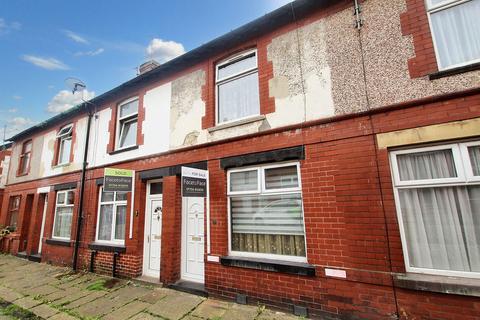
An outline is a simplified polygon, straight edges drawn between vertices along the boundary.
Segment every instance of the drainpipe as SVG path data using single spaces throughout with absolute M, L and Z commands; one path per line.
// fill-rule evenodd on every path
M 81 177 L 80 194 L 80 199 L 78 213 L 76 233 L 75 239 L 73 261 L 73 265 L 72 269 L 76 272 L 77 268 L 78 253 L 82 224 L 83 211 L 84 203 L 85 182 L 86 178 L 86 171 L 88 163 L 87 161 L 88 157 L 88 149 L 89 143 L 91 122 L 93 114 L 87 104 L 86 106 L 88 113 L 88 118 L 86 135 L 85 140 L 85 145 L 83 161 Z

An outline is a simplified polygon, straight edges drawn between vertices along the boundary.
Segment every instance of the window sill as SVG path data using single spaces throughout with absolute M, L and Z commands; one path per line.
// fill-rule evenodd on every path
M 108 252 L 126 253 L 126 248 L 124 245 L 114 244 L 95 243 L 91 243 L 88 245 L 89 249 L 94 250 Z
M 442 70 L 435 73 L 429 75 L 429 80 L 433 80 L 438 79 L 445 77 L 456 75 L 472 71 L 479 70 L 480 70 L 480 62 L 476 62 L 478 63 L 475 63 L 463 66 L 445 70 Z
M 28 172 L 25 173 L 17 174 L 16 177 L 21 177 L 26 176 L 30 173 Z
M 71 246 L 71 242 L 69 240 L 51 239 L 45 239 L 46 243 L 50 245 L 62 246 L 69 247 Z
M 315 267 L 307 263 L 294 262 L 284 261 L 279 261 L 270 259 L 256 258 L 252 258 L 229 256 L 225 256 L 220 258 L 220 263 L 225 266 L 237 267 L 244 268 L 275 272 L 283 273 L 306 276 L 315 276 Z
M 240 120 L 217 125 L 218 126 L 212 127 L 207 129 L 209 133 L 210 133 L 221 130 L 234 127 L 259 121 L 267 119 L 265 115 L 259 115 L 257 116 L 251 117 L 244 119 Z
M 69 166 L 71 163 L 72 162 L 67 162 L 69 163 L 65 163 L 54 165 L 52 167 L 53 169 L 58 168 Z
M 135 150 L 139 148 L 139 146 L 137 145 L 133 145 L 135 146 L 132 146 L 120 149 L 115 150 L 111 152 L 109 152 L 109 155 L 113 155 L 118 154 L 124 152 Z
M 394 286 L 399 288 L 422 291 L 469 296 L 480 297 L 480 279 L 453 277 L 412 273 L 407 273 L 405 274 L 398 274 L 394 275 Z

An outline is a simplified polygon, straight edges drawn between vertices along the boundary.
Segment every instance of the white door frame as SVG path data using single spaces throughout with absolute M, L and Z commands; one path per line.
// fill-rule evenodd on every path
M 186 254 L 187 254 L 186 250 L 187 244 L 186 246 L 187 234 L 187 213 L 188 207 L 187 203 L 188 201 L 188 197 L 182 197 L 182 210 L 181 208 L 182 213 L 181 218 L 182 216 L 181 231 L 181 257 L 180 261 L 181 265 L 181 279 L 194 282 L 203 283 L 205 282 L 205 268 L 204 273 L 200 278 L 196 278 L 189 276 L 186 272 L 186 267 L 187 259 Z M 205 200 L 203 197 L 203 202 L 204 222 L 205 224 Z M 204 229 L 204 247 L 205 247 L 205 227 Z M 205 255 L 205 248 L 203 249 L 203 255 Z
M 40 254 L 42 250 L 42 239 L 43 239 L 45 223 L 47 210 L 48 204 L 48 193 L 40 193 L 40 195 L 44 194 L 45 198 L 44 201 L 44 205 L 43 209 L 41 226 L 39 243 L 38 250 L 38 254 Z
M 149 265 L 150 255 L 149 250 L 150 246 L 147 235 L 151 234 L 150 233 L 151 216 L 152 212 L 151 204 L 152 200 L 163 200 L 163 194 L 154 195 L 150 195 L 151 182 L 152 183 L 162 182 L 162 179 L 158 179 L 154 180 L 150 180 L 147 182 L 146 195 L 146 204 L 144 230 L 144 241 L 143 260 L 143 264 L 142 275 L 160 278 L 160 274 L 161 268 L 157 275 L 156 271 L 155 274 L 149 270 Z M 160 243 L 160 251 L 161 249 L 161 241 Z M 160 224 L 160 228 L 163 227 Z M 160 233 L 162 230 L 160 229 Z

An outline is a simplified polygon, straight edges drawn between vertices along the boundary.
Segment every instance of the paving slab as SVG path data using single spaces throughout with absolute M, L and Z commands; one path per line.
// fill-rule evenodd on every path
M 76 308 L 86 303 L 88 303 L 101 297 L 105 295 L 107 293 L 103 291 L 91 291 L 90 293 L 84 296 L 83 297 L 69 303 L 63 305 L 65 308 L 70 309 Z
M 65 313 L 59 313 L 47 319 L 50 320 L 78 320 L 78 318 L 72 316 Z
M 260 320 L 295 320 L 299 318 L 297 317 L 292 315 L 277 311 L 267 310 L 265 310 L 255 319 Z
M 60 312 L 59 310 L 49 306 L 45 304 L 42 304 L 35 307 L 30 310 L 32 312 L 36 315 L 44 319 L 46 319 L 53 316 L 54 315 L 59 313 Z
M 236 304 L 232 304 L 228 310 L 223 314 L 222 319 L 248 320 L 252 320 L 255 319 L 258 314 L 258 308 L 253 306 L 242 305 Z
M 104 297 L 114 300 L 120 306 L 144 296 L 151 293 L 152 290 L 144 287 L 136 286 L 132 285 L 128 285 L 115 291 L 109 293 Z
M 24 297 L 23 295 L 16 292 L 8 288 L 2 287 L 0 287 L 0 297 L 4 300 L 8 302 L 13 302 L 19 299 Z
M 147 311 L 155 315 L 172 320 L 176 320 L 181 319 L 185 315 L 191 311 L 205 299 L 198 296 L 188 294 L 178 293 L 174 294 L 168 295 L 148 308 Z
M 145 295 L 139 297 L 139 300 L 152 304 L 153 304 L 164 298 L 168 294 L 170 290 L 162 288 L 155 288 Z
M 57 288 L 50 285 L 44 285 L 42 286 L 33 288 L 28 290 L 27 292 L 28 292 L 30 296 L 45 296 L 61 290 Z
M 77 308 L 73 309 L 72 311 L 78 314 L 83 317 L 91 317 L 93 318 L 102 316 L 111 312 L 118 304 L 113 300 L 102 297 L 103 298 L 96 299 L 90 303 L 86 303 Z
M 226 302 L 217 300 L 210 299 L 201 303 L 190 315 L 205 319 L 210 319 L 221 318 L 227 311 L 231 304 Z
M 30 309 L 42 303 L 41 301 L 35 300 L 33 298 L 29 297 L 26 297 L 22 298 L 17 300 L 16 299 L 14 304 L 22 308 L 26 309 Z
M 108 320 L 121 320 L 128 319 L 133 316 L 143 311 L 150 306 L 150 304 L 140 301 L 135 301 L 125 305 L 118 309 L 104 316 L 103 319 Z
M 90 294 L 91 292 L 92 291 L 81 290 L 77 288 L 67 288 L 69 289 L 65 290 L 65 295 L 60 299 L 53 300 L 55 305 L 60 306 L 62 306 L 72 302 L 80 299 Z M 48 295 L 45 299 L 50 299 Z M 71 293 L 69 295 L 69 292 L 73 292 Z
M 147 313 L 140 313 L 129 319 L 132 320 L 157 320 L 162 318 L 160 318 Z

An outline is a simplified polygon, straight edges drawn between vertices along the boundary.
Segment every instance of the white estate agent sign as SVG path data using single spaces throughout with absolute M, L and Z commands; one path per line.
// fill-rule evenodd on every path
M 194 168 L 186 167 L 182 167 L 182 197 L 207 197 L 207 181 L 208 171 Z

